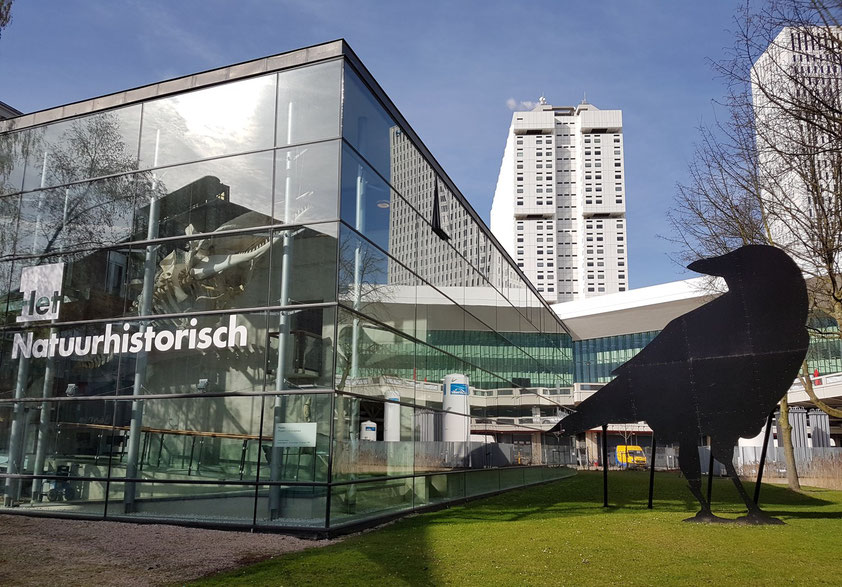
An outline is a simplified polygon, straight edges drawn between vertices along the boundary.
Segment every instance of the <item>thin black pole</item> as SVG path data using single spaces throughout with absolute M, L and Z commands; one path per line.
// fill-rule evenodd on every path
M 712 487 L 713 475 L 714 461 L 714 457 L 712 449 L 712 438 L 709 444 L 710 444 L 709 472 L 707 488 L 707 494 L 708 504 L 712 503 Z
M 602 449 L 603 471 L 603 493 L 604 501 L 603 506 L 608 508 L 608 454 L 607 441 L 608 443 L 607 434 L 607 424 L 602 424 Z
M 653 432 L 651 440 L 651 458 L 650 469 L 649 484 L 648 505 L 648 509 L 653 509 L 653 500 L 654 478 L 655 467 L 656 445 L 656 438 Z
M 770 413 L 767 419 L 760 461 L 758 471 L 758 475 L 755 487 L 754 496 L 754 503 L 758 505 L 761 485 L 764 469 L 771 429 L 773 419 L 774 419 L 775 410 L 773 409 Z

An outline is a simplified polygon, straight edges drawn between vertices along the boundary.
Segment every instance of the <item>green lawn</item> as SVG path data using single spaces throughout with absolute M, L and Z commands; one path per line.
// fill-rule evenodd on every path
M 671 472 L 656 475 L 654 510 L 646 509 L 648 474 L 644 472 L 614 472 L 609 479 L 611 509 L 602 508 L 602 473 L 582 471 L 575 477 L 537 487 L 517 490 L 442 511 L 407 518 L 377 530 L 350 537 L 340 543 L 266 561 L 199 582 L 203 585 L 478 585 L 695 584 L 841 584 L 842 524 L 842 491 L 809 490 L 800 495 L 777 486 L 763 485 L 760 506 L 787 523 L 783 526 L 702 525 L 681 522 L 698 510 L 683 480 Z M 733 518 L 745 513 L 730 481 L 716 479 L 714 485 L 714 513 Z

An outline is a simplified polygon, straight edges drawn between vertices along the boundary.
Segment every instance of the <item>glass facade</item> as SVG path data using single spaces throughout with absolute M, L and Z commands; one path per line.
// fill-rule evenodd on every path
M 574 378 L 576 382 L 595 382 L 607 383 L 613 379 L 612 371 L 629 360 L 641 350 L 658 335 L 660 331 L 647 331 L 635 333 L 580 340 L 574 341 Z
M 351 53 L 330 58 L 289 60 L 296 65 L 73 117 L 10 128 L 0 134 L 0 464 L 1 511 L 323 531 L 446 502 L 565 476 L 571 449 L 546 433 L 565 412 L 556 396 L 573 382 L 573 342 L 561 323 L 494 240 Z

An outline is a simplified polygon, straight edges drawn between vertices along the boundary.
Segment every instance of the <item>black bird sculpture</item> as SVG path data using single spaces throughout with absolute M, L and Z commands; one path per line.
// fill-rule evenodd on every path
M 805 282 L 797 265 L 782 250 L 766 245 L 747 245 L 720 257 L 698 260 L 687 267 L 693 271 L 723 278 L 729 291 L 708 303 L 671 321 L 643 350 L 612 373 L 617 377 L 580 405 L 576 412 L 565 418 L 554 428 L 569 436 L 604 424 L 646 421 L 659 441 L 679 444 L 679 465 L 702 509 L 690 521 L 719 521 L 701 491 L 701 469 L 697 445 L 701 435 L 710 436 L 714 458 L 724 465 L 749 511 L 742 520 L 751 523 L 781 523 L 760 510 L 743 488 L 732 463 L 733 449 L 740 437 L 752 438 L 762 430 L 766 419 L 793 382 L 806 355 L 809 338 L 805 327 L 808 304 Z

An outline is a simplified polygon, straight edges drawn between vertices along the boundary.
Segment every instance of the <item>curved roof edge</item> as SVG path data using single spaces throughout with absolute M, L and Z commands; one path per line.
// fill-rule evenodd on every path
M 672 282 L 579 300 L 551 305 L 552 309 L 563 321 L 573 335 L 574 339 L 579 340 L 660 330 L 671 320 L 708 302 L 726 289 L 723 282 L 702 277 Z

